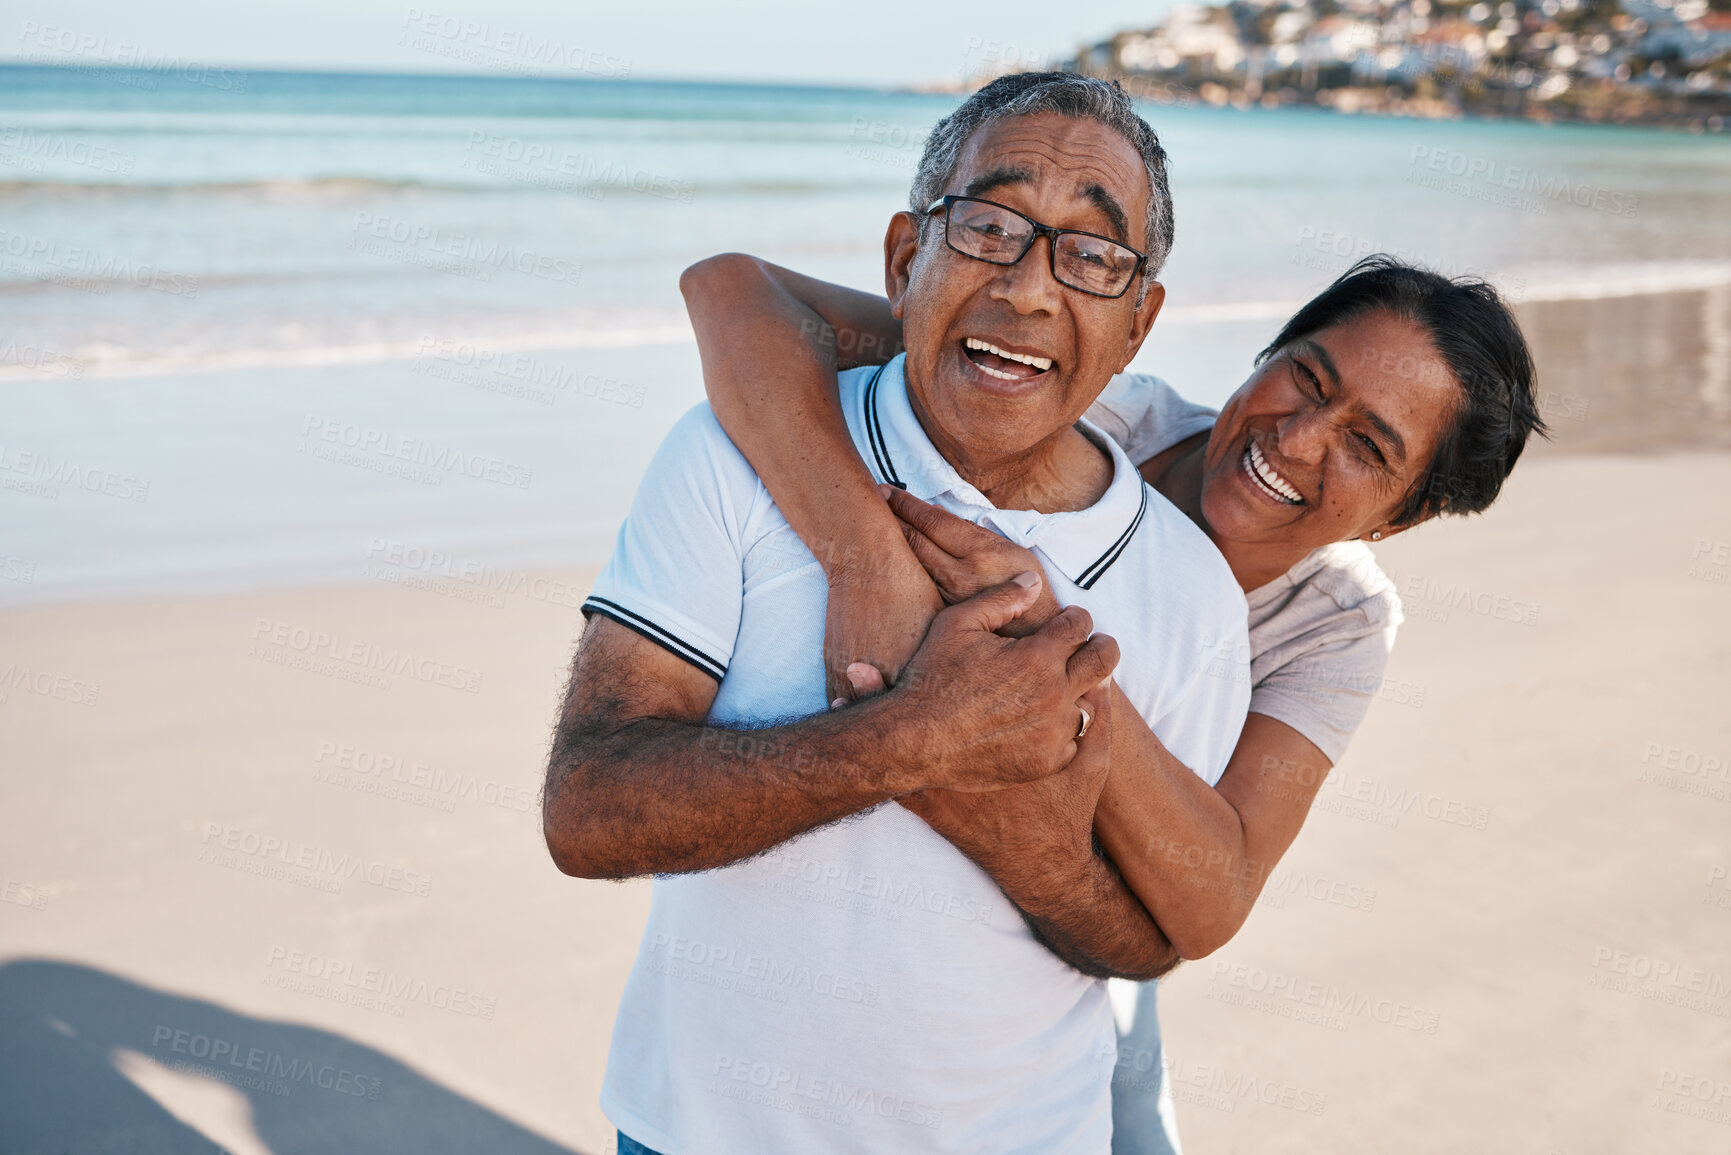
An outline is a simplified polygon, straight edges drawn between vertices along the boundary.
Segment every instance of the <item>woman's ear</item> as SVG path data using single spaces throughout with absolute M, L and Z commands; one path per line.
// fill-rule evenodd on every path
M 884 240 L 886 296 L 891 304 L 892 313 L 898 320 L 903 318 L 904 298 L 911 282 L 913 264 L 919 249 L 921 220 L 907 210 L 892 215 Z
M 1427 513 L 1415 520 L 1404 523 L 1389 521 L 1359 535 L 1359 540 L 1375 542 L 1385 540 L 1424 523 L 1434 517 L 1435 513 Z

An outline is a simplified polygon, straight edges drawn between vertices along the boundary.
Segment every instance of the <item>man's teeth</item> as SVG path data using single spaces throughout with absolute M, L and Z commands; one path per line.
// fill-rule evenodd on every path
M 1251 442 L 1247 450 L 1245 460 L 1248 473 L 1275 496 L 1291 504 L 1303 504 L 1303 499 L 1301 494 L 1272 469 L 1255 443 Z
M 965 347 L 973 350 L 986 352 L 1005 359 L 1027 364 L 1042 372 L 1050 369 L 1054 363 L 1051 359 L 1028 354 L 1013 353 L 1003 350 L 988 342 L 974 338 L 969 338 L 965 340 Z M 1000 376 L 1004 374 L 994 374 Z

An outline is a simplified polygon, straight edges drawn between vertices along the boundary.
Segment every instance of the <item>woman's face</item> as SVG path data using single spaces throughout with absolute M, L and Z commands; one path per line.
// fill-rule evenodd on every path
M 1390 521 L 1430 462 L 1463 391 L 1421 327 L 1379 309 L 1312 334 L 1273 355 L 1226 403 L 1209 438 L 1204 464 L 1201 511 L 1217 540 L 1288 547 L 1300 555 L 1324 544 L 1398 529 Z

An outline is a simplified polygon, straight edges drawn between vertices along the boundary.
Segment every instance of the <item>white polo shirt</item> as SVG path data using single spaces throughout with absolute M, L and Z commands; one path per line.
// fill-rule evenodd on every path
M 903 807 L 888 803 L 721 870 L 656 878 L 650 919 L 617 1015 L 601 1103 L 609 1119 L 629 1137 L 666 1154 L 842 1152 L 1108 1152 L 1116 1038 L 1104 982 L 1081 975 L 1042 946 L 990 877 Z M 900 359 L 840 375 L 841 401 L 858 450 L 878 477 L 1033 549 L 1062 603 L 1083 605 L 1123 650 L 1115 680 L 1175 756 L 1215 783 L 1236 743 L 1248 704 L 1246 604 L 1223 558 L 1187 518 L 1143 482 L 1121 448 L 1083 423 L 1115 464 L 1109 490 L 1089 509 L 1055 514 L 997 510 L 938 454 L 913 414 Z M 827 585 L 822 569 L 703 404 L 676 424 L 651 464 L 585 612 L 606 614 L 720 679 L 710 723 L 745 730 L 825 711 L 823 649 Z

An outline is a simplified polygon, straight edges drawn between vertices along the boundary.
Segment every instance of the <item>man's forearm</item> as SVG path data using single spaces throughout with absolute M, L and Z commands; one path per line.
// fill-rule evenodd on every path
M 631 722 L 611 734 L 582 741 L 580 750 L 555 748 L 545 810 L 547 839 L 561 870 L 586 877 L 623 878 L 655 873 L 680 873 L 726 866 L 805 832 L 886 801 L 898 794 L 891 727 L 873 724 L 872 711 L 862 708 L 768 729 L 739 731 L 654 719 Z
M 740 731 L 703 726 L 716 698 L 717 683 L 682 658 L 600 613 L 585 630 L 551 749 L 544 806 L 544 835 L 556 864 L 568 874 L 605 878 L 709 869 L 735 862 L 821 825 L 907 794 L 929 789 L 964 795 L 1043 783 L 1071 756 L 1063 735 L 1078 693 L 1074 678 L 1098 679 L 1117 662 L 1115 642 L 1091 631 L 1086 612 L 1067 610 L 1031 639 L 1012 642 L 994 631 L 1034 601 L 1034 585 L 1008 581 L 938 615 L 904 684 L 846 710 L 818 714 L 784 726 Z M 1071 812 L 1087 841 L 1093 798 Z
M 1042 879 L 1034 887 L 1003 887 L 1044 944 L 1077 970 L 1095 977 L 1112 977 L 1147 980 L 1164 974 L 1182 961 L 1138 899 L 1129 890 L 1110 863 L 1093 854 L 1076 871 Z

